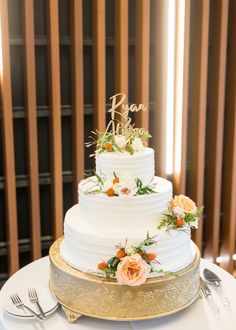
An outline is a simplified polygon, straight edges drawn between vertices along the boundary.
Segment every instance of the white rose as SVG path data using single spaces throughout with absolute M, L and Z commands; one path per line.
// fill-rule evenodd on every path
M 174 215 L 178 218 L 184 218 L 185 216 L 185 214 L 182 208 L 177 206 L 175 207 L 174 207 L 172 211 L 173 211 Z
M 134 150 L 135 151 L 143 151 L 145 147 L 144 146 L 140 138 L 135 138 L 132 143 L 132 147 Z
M 115 140 L 115 144 L 122 150 L 125 150 L 126 146 L 126 140 L 124 136 L 120 135 L 116 135 L 114 139 Z
M 107 179 L 106 181 L 105 179 L 102 189 L 105 193 L 108 189 L 113 188 L 113 180 L 111 179 Z
M 125 253 L 128 255 L 130 255 L 134 253 L 134 248 L 131 246 L 129 246 L 125 248 Z
M 134 185 L 127 182 L 120 182 L 118 185 L 118 195 L 122 197 L 133 196 L 136 194 L 137 190 L 137 189 Z

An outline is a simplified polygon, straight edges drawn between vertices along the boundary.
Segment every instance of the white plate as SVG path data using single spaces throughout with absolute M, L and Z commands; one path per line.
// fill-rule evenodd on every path
M 28 294 L 28 288 L 23 288 L 19 289 L 14 292 L 9 292 L 9 295 L 5 295 L 4 299 L 2 299 L 1 304 L 1 308 L 9 315 L 13 317 L 22 318 L 32 319 L 36 317 L 33 316 L 26 310 L 21 309 L 16 307 L 11 300 L 10 295 L 11 294 L 17 292 L 23 303 L 26 305 L 38 314 L 39 314 L 39 312 L 36 305 L 30 301 Z M 48 315 L 52 313 L 56 310 L 58 306 L 58 302 L 55 299 L 50 292 L 48 288 L 44 287 L 35 287 L 39 300 L 41 306 L 45 314 Z

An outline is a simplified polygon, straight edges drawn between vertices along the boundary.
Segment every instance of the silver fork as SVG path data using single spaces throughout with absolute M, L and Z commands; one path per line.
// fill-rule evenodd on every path
M 40 304 L 39 303 L 39 299 L 35 288 L 31 288 L 29 289 L 28 290 L 28 294 L 31 302 L 36 304 L 37 307 L 39 311 L 42 318 L 45 319 L 46 317 L 46 316 Z
M 16 293 L 12 294 L 11 293 L 10 297 L 13 303 L 16 307 L 24 310 L 24 309 L 28 310 L 31 314 L 41 321 L 42 321 L 42 317 L 36 313 L 22 302 L 18 294 Z

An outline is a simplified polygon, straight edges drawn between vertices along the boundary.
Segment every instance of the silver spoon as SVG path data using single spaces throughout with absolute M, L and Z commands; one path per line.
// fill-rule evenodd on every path
M 206 280 L 209 283 L 214 285 L 214 287 L 216 290 L 222 301 L 223 305 L 227 308 L 229 308 L 230 304 L 229 300 L 224 293 L 221 285 L 221 281 L 222 281 L 215 273 L 210 270 L 206 268 L 205 268 L 203 272 Z

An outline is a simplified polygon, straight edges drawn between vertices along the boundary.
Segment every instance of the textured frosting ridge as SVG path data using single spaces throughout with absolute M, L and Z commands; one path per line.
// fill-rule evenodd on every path
M 96 272 L 96 266 L 100 260 L 107 260 L 114 256 L 116 251 L 115 244 L 124 243 L 127 238 L 130 245 L 135 245 L 142 241 L 146 234 L 147 228 L 146 222 L 144 218 L 142 229 L 137 229 L 132 226 L 128 227 L 119 226 L 111 221 L 114 226 L 94 226 L 91 221 L 88 223 L 81 214 L 79 205 L 77 204 L 68 211 L 65 218 L 65 227 L 64 225 L 65 238 L 61 247 L 61 253 L 66 261 L 73 267 L 86 272 Z M 147 247 L 146 250 L 147 252 L 151 251 L 157 254 L 159 263 L 156 269 L 164 269 L 170 271 L 177 271 L 185 267 L 193 261 L 195 256 L 195 252 L 188 233 L 179 231 L 174 231 L 169 234 L 162 230 L 157 233 L 157 245 L 151 248 Z M 150 229 L 151 235 L 157 232 L 153 224 Z M 158 276 L 158 273 L 155 273 L 150 276 Z
M 90 193 L 95 181 L 93 176 L 81 181 L 78 186 L 79 203 L 68 210 L 65 217 L 64 228 L 64 239 L 61 245 L 60 251 L 65 261 L 73 267 L 85 272 L 97 273 L 96 267 L 101 260 L 108 260 L 116 255 L 117 243 L 125 244 L 126 239 L 130 245 L 135 246 L 144 240 L 148 232 L 152 235 L 157 237 L 157 244 L 150 247 L 145 247 L 146 253 L 151 252 L 157 255 L 157 268 L 172 272 L 180 270 L 187 266 L 194 260 L 195 252 L 190 236 L 190 230 L 172 230 L 168 233 L 163 229 L 157 229 L 158 225 L 163 218 L 163 214 L 167 212 L 168 205 L 172 197 L 172 183 L 164 178 L 154 176 L 154 150 L 146 147 L 144 150 L 133 154 L 111 152 L 106 152 L 96 155 L 96 172 L 108 178 L 114 177 L 114 172 L 120 178 L 141 179 L 144 185 L 154 184 L 154 192 L 149 194 L 128 196 L 124 197 L 120 196 L 109 197 L 106 193 Z M 161 275 L 155 272 L 148 275 L 152 277 Z
M 145 218 L 145 228 L 153 224 L 157 225 L 157 215 L 163 213 L 167 208 L 169 202 L 172 196 L 172 186 L 171 182 L 159 177 L 154 177 L 153 181 L 156 185 L 156 193 L 148 195 L 133 196 L 120 198 L 116 197 L 112 199 L 105 194 L 86 194 L 86 191 L 94 184 L 89 180 L 83 180 L 79 185 L 79 199 L 80 211 L 84 219 L 88 222 L 92 222 L 95 227 L 100 225 L 113 226 L 115 231 L 117 225 L 122 225 L 126 228 L 131 225 L 137 229 L 140 224 L 143 228 L 144 220 Z
M 96 171 L 99 175 L 100 173 L 108 177 L 112 177 L 114 172 L 115 172 L 118 177 L 129 177 L 134 179 L 138 178 L 141 179 L 144 184 L 149 184 L 153 178 L 155 173 L 154 162 L 154 150 L 151 148 L 146 148 L 142 151 L 136 152 L 132 155 L 126 152 L 124 153 L 119 152 L 115 153 L 101 153 L 96 156 Z

